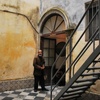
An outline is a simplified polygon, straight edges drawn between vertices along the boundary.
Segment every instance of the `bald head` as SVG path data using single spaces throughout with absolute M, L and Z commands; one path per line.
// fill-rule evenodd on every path
M 40 52 L 42 52 L 42 50 L 38 50 L 38 54 Z
M 41 57 L 42 57 L 42 50 L 38 50 L 38 56 Z

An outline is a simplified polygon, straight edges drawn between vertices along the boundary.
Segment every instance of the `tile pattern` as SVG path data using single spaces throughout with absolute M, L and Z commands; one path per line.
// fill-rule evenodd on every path
M 4 91 L 4 92 L 0 92 L 0 100 L 49 100 L 49 99 L 45 99 L 48 93 L 48 92 L 50 92 L 50 91 L 43 91 L 40 89 L 37 92 L 34 92 L 34 89 L 33 88 L 27 88 L 27 89 L 19 89 L 19 90 L 14 90 L 14 91 Z M 49 90 L 49 88 L 48 89 Z M 49 96 L 50 96 L 50 95 Z M 50 98 L 50 97 L 49 98 Z
M 49 91 L 41 91 L 41 89 L 40 89 L 36 92 L 35 93 L 33 88 L 20 89 L 12 91 L 8 91 L 0 92 L 0 100 L 50 100 L 50 90 L 50 86 L 45 87 L 49 90 Z M 100 100 L 100 95 L 98 95 L 90 93 L 86 93 L 84 94 L 79 98 L 75 100 L 91 100 L 89 99 L 94 100 Z M 61 90 L 61 87 L 58 87 L 54 90 L 53 95 L 53 99 L 55 97 L 57 93 Z
M 20 89 L 28 88 L 32 88 L 34 83 L 34 79 L 32 78 L 27 78 L 29 79 L 24 79 L 12 80 L 4 81 L 0 81 L 0 92 L 13 90 Z

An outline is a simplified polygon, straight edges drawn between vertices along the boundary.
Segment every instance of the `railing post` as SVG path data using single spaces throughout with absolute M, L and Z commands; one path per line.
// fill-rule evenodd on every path
M 100 20 L 100 0 L 98 0 L 98 4 L 99 14 L 98 22 L 99 21 L 99 44 L 100 46 L 100 22 L 99 18 Z
M 71 52 L 69 59 L 69 67 L 71 65 L 72 61 L 72 54 Z M 72 68 L 70 68 L 69 71 L 69 79 L 71 79 L 72 75 L 71 77 L 72 73 Z M 72 49 L 72 38 L 70 41 L 69 47 L 70 45 L 69 50 L 70 52 Z
M 51 69 L 51 84 L 50 95 L 50 100 L 52 100 L 52 83 L 53 79 L 52 81 L 53 73 L 53 66 Z

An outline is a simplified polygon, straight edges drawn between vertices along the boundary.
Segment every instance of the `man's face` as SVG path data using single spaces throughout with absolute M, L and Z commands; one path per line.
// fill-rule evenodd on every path
M 42 50 L 39 50 L 38 52 L 38 56 L 41 57 L 42 55 Z

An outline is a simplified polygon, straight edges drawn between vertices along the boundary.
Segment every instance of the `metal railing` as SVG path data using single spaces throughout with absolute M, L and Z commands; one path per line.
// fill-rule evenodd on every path
M 100 29 L 99 31 L 100 26 L 100 21 L 97 19 L 100 19 L 100 9 L 99 11 L 100 7 L 100 0 L 92 0 L 90 4 L 88 6 L 84 14 L 78 24 L 74 30 L 71 34 L 67 42 L 62 49 L 59 55 L 56 59 L 52 66 L 51 71 L 51 92 L 50 99 L 52 100 L 52 93 L 54 90 L 58 85 L 62 79 L 68 71 L 72 68 L 73 68 L 73 72 L 72 72 L 74 76 L 75 71 L 74 73 L 74 69 L 75 69 L 77 63 L 78 63 L 81 57 L 84 56 L 85 53 L 93 43 L 93 50 L 96 48 L 95 45 L 96 38 L 98 37 L 98 40 L 96 41 L 99 41 L 98 45 L 100 45 L 100 31 L 99 33 Z M 89 21 L 88 24 L 78 39 L 74 45 L 71 49 L 69 53 L 63 61 L 56 72 L 55 73 L 53 76 L 53 72 L 54 74 L 53 70 L 55 66 L 61 55 L 65 49 L 70 43 L 70 42 L 73 38 L 75 33 L 78 29 L 80 26 L 82 22 L 86 17 L 88 14 L 89 16 L 89 12 L 91 8 L 93 13 L 94 9 L 93 11 L 94 7 L 94 3 L 96 2 L 97 4 L 97 9 L 95 13 L 94 13 L 92 17 Z M 86 32 L 90 30 L 91 26 L 95 20 L 99 21 L 99 23 L 95 23 L 97 24 L 97 26 L 94 32 L 92 29 L 92 33 L 91 38 L 90 36 L 87 42 L 82 49 L 78 54 L 76 57 L 71 63 L 68 68 L 55 85 L 53 87 L 53 81 L 57 74 L 60 70 L 65 62 L 67 61 L 70 56 L 72 56 L 72 54 L 77 47 L 83 37 L 86 33 Z

